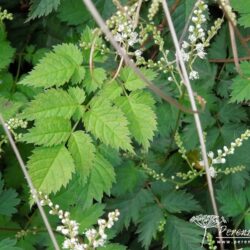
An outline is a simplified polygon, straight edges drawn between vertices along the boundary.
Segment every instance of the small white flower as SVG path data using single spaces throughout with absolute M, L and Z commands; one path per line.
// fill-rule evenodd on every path
M 190 25 L 188 30 L 190 31 L 188 32 L 193 32 L 194 30 L 194 26 L 192 25 Z
M 189 59 L 189 54 L 184 51 L 184 49 L 181 49 L 182 56 L 184 61 L 187 62 Z
M 69 234 L 69 230 L 65 228 L 64 228 L 61 230 L 62 234 L 67 235 Z
M 85 234 L 89 241 L 91 241 L 95 238 L 97 233 L 95 229 L 90 229 L 86 231 Z
M 192 80 L 199 79 L 199 75 L 198 72 L 193 70 L 194 71 L 191 71 L 189 75 L 189 79 Z
M 131 46 L 132 46 L 136 43 L 134 39 L 129 39 L 128 41 L 128 45 Z
M 142 51 L 141 50 L 137 50 L 136 49 L 135 54 L 136 57 L 140 57 L 142 55 Z
M 190 34 L 188 37 L 188 38 L 192 44 L 193 43 L 196 42 L 197 39 L 195 35 L 194 34 Z
M 118 27 L 118 31 L 121 32 L 124 30 L 124 25 L 120 24 Z
M 192 21 L 195 22 L 199 21 L 198 20 L 198 18 L 196 17 L 192 17 Z
M 217 173 L 214 167 L 210 166 L 212 167 L 209 167 L 209 175 L 213 178 L 215 178 L 217 174 Z
M 184 41 L 182 45 L 182 48 L 185 49 L 189 47 L 189 43 L 185 41 Z
M 71 247 L 71 243 L 70 239 L 66 239 L 63 243 L 63 249 L 69 249 Z
M 172 77 L 168 77 L 168 81 L 173 81 L 173 78 Z
M 121 35 L 120 34 L 116 34 L 114 37 L 114 38 L 117 42 L 121 42 L 123 39 Z

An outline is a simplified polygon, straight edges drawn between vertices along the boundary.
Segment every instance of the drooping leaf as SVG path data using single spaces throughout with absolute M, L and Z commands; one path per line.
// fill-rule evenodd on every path
M 21 140 L 29 143 L 33 143 L 37 145 L 50 146 L 57 145 L 63 143 L 65 143 L 68 139 L 70 135 L 71 131 L 71 125 L 70 121 L 65 119 L 61 117 L 49 117 L 51 118 L 47 118 L 39 120 L 35 123 L 35 127 L 31 128 L 28 133 L 24 134 Z
M 19 204 L 20 200 L 21 199 L 17 198 L 18 195 L 14 189 L 4 189 L 4 182 L 0 172 L 0 215 L 10 216 L 16 212 L 17 212 L 16 206 Z M 1 246 L 1 242 L 0 244 Z
M 139 241 L 141 241 L 143 246 L 146 248 L 144 249 L 149 249 L 150 244 L 153 238 L 154 239 L 155 238 L 157 233 L 158 227 L 160 223 L 164 218 L 163 212 L 161 208 L 155 204 L 151 204 L 151 205 L 145 208 L 141 211 L 141 214 L 138 228 L 137 233 L 139 233 Z
M 131 95 L 127 97 L 120 97 L 116 99 L 116 103 L 121 109 L 123 111 L 127 118 L 129 122 L 129 129 L 131 133 L 137 142 L 143 146 L 146 150 L 148 150 L 150 143 L 150 141 L 152 141 L 157 124 L 156 120 L 156 116 L 152 109 L 147 105 L 143 104 L 142 101 L 138 102 L 138 98 L 135 96 Z
M 202 240 L 203 232 L 201 229 L 194 225 L 176 217 L 172 215 L 171 215 L 167 217 L 167 220 L 164 232 L 164 246 L 168 246 L 168 250 L 200 250 L 205 249 L 201 246 Z
M 73 160 L 70 154 L 66 148 L 62 145 L 58 145 L 50 148 L 46 147 L 36 148 L 30 158 L 28 162 L 29 173 L 36 189 L 50 195 L 51 192 L 55 193 L 60 190 L 61 186 L 66 186 L 75 171 L 75 168 Z
M 78 174 L 85 178 L 89 176 L 90 173 L 93 166 L 95 155 L 95 148 L 89 135 L 86 134 L 82 131 L 75 131 L 71 136 L 68 144 L 69 150 L 74 160 L 76 166 L 76 170 Z
M 58 7 L 60 3 L 60 0 L 33 0 L 33 2 L 30 8 L 30 11 L 29 16 L 27 20 L 28 21 L 44 16 L 46 16 L 52 12 L 53 10 L 57 10 Z
M 83 70 L 80 66 L 83 60 L 82 55 L 78 47 L 73 44 L 64 44 L 54 46 L 53 51 L 46 54 L 29 74 L 29 75 L 24 78 L 20 83 L 20 84 L 32 86 L 37 87 L 41 87 L 48 88 L 54 86 L 59 86 L 63 85 L 70 80 L 70 79 L 74 74 L 74 83 L 75 82 L 79 82 L 84 76 Z M 78 77 L 75 75 L 78 74 Z
M 106 101 L 100 98 L 98 98 L 93 101 L 92 102 L 90 110 L 85 114 L 83 118 L 86 129 L 92 133 L 96 137 L 106 144 L 117 149 L 121 148 L 122 149 L 127 150 L 131 152 L 133 151 L 131 144 L 131 140 L 129 136 L 128 121 L 120 110 L 114 106 L 112 106 L 106 99 Z
M 72 98 L 66 91 L 59 89 L 50 89 L 36 96 L 34 100 L 30 102 L 28 106 L 23 112 L 21 115 L 22 118 L 25 118 L 29 120 L 39 119 L 43 119 L 49 117 L 56 117 L 54 116 L 60 117 L 69 118 L 72 116 L 79 105 L 77 101 Z

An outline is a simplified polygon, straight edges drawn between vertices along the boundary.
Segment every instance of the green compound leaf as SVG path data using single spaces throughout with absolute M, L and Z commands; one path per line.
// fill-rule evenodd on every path
M 8 99 L 4 97 L 0 96 L 0 103 L 1 111 L 0 111 L 3 116 L 5 120 L 9 120 L 11 118 L 16 114 L 23 104 L 20 102 L 15 102 Z
M 19 247 L 15 247 L 15 246 L 17 242 L 17 241 L 18 240 L 14 239 L 7 238 L 0 241 L 0 249 L 3 250 L 23 250 L 23 249 Z
M 95 152 L 96 150 L 94 145 L 93 145 L 91 137 L 83 132 L 84 131 L 76 131 L 78 132 L 74 132 L 71 136 L 68 144 L 69 150 L 74 160 L 76 167 L 77 173 L 81 175 L 84 179 L 89 176 L 91 170 L 93 166 L 95 156 Z
M 54 89 L 50 89 L 36 96 L 34 100 L 30 102 L 28 106 L 23 112 L 20 116 L 20 117 L 25 118 L 29 120 L 39 119 L 43 119 L 49 117 L 64 117 L 65 119 L 69 119 L 74 113 L 79 105 L 79 103 L 69 95 L 66 91 L 59 89 L 58 90 Z
M 50 146 L 57 145 L 63 143 L 65 143 L 68 139 L 70 135 L 71 131 L 71 125 L 70 121 L 65 119 L 61 117 L 50 117 L 52 118 L 47 118 L 39 120 L 35 123 L 35 127 L 29 129 L 29 133 L 26 134 L 20 139 L 29 143 L 33 143 L 37 145 Z
M 10 216 L 15 213 L 17 212 L 16 206 L 19 204 L 20 200 L 21 199 L 17 198 L 18 194 L 17 193 L 14 189 L 4 189 L 4 181 L 2 178 L 1 172 L 0 174 L 0 215 Z M 1 246 L 1 241 L 0 244 Z
M 205 248 L 201 247 L 203 232 L 204 233 L 201 229 L 194 225 L 185 221 L 174 216 L 171 215 L 167 217 L 167 220 L 164 232 L 164 246 L 168 246 L 169 250 L 205 250 L 203 249 Z
M 145 88 L 146 85 L 144 81 L 129 67 L 126 67 L 121 70 L 120 77 L 123 81 L 125 85 L 125 86 L 129 91 L 133 91 Z M 145 76 L 147 79 L 151 81 L 155 79 L 157 75 L 158 74 L 154 71 L 150 69 L 148 69 L 142 68 L 141 71 Z
M 138 223 L 140 217 L 141 211 L 146 205 L 153 202 L 154 200 L 152 194 L 148 191 L 144 189 L 140 189 L 140 190 L 134 193 L 112 200 L 109 205 L 111 209 L 119 209 L 121 215 L 120 216 L 118 223 L 122 223 L 127 229 L 132 221 L 134 223 Z
M 0 39 L 0 70 L 4 69 L 5 68 L 11 63 L 13 55 L 14 55 L 15 51 L 15 49 L 10 46 L 9 42 L 5 41 L 1 41 Z
M 66 22 L 70 25 L 78 25 L 85 22 L 89 17 L 89 15 L 88 11 L 81 0 L 62 0 L 62 2 L 58 10 L 58 16 L 60 20 Z
M 198 203 L 191 194 L 184 192 L 186 191 L 181 190 L 177 192 L 174 192 L 166 193 L 162 199 L 161 202 L 163 204 L 164 208 L 166 208 L 168 212 L 173 213 L 188 212 L 195 211 L 199 211 L 201 208 Z
M 84 82 L 83 81 L 83 86 L 85 87 L 87 92 L 89 93 L 93 92 L 99 88 L 104 84 L 104 82 L 107 78 L 107 76 L 105 70 L 101 68 L 95 68 L 92 73 L 92 75 L 90 71 L 88 71 L 86 72 L 86 76 Z
M 149 147 L 154 135 L 154 133 L 157 127 L 156 116 L 152 109 L 147 105 L 142 103 L 142 100 L 137 97 L 139 96 L 131 95 L 127 97 L 120 97 L 116 99 L 116 103 L 121 109 L 123 111 L 127 118 L 129 122 L 129 129 L 135 140 L 145 148 L 147 151 Z
M 242 62 L 240 66 L 243 74 L 243 76 L 238 75 L 234 80 L 232 85 L 231 102 L 241 102 L 250 100 L 250 63 L 246 62 Z
M 97 203 L 90 207 L 85 210 L 79 209 L 77 206 L 75 209 L 71 210 L 71 218 L 79 222 L 79 231 L 85 231 L 89 228 L 96 224 L 96 223 L 100 217 L 104 214 L 104 210 L 105 206 L 106 205 Z
M 75 168 L 73 160 L 70 154 L 66 148 L 62 144 L 57 146 L 48 148 L 46 147 L 36 148 L 33 152 L 28 163 L 29 172 L 36 189 L 50 195 L 51 192 L 55 193 L 60 190 L 61 186 L 66 186 L 75 171 Z
M 81 104 L 85 101 L 86 95 L 83 89 L 82 89 L 78 87 L 72 87 L 68 89 L 68 93 L 70 94 L 72 98 L 76 100 L 79 104 Z
M 242 189 L 240 190 L 234 191 L 232 188 L 228 187 L 229 188 L 224 188 L 217 191 L 217 196 L 218 200 L 220 203 L 221 204 L 220 209 L 223 213 L 225 215 L 229 217 L 233 217 L 244 213 L 246 208 L 247 202 L 247 198 L 245 193 Z
M 99 94 L 100 98 L 107 99 L 111 101 L 115 100 L 118 97 L 122 94 L 122 87 L 118 85 L 119 84 L 115 81 L 112 81 L 112 82 L 105 84 L 102 89 L 98 92 L 98 96 Z
M 85 114 L 83 118 L 86 129 L 92 133 L 96 137 L 106 144 L 119 150 L 119 148 L 133 152 L 133 149 L 131 145 L 131 140 L 129 136 L 130 134 L 128 128 L 128 122 L 126 118 L 121 111 L 121 110 L 116 107 L 111 105 L 106 99 L 106 101 L 101 98 L 97 98 L 93 101 L 92 101 L 90 110 Z
M 34 69 L 20 82 L 20 84 L 32 86 L 37 87 L 41 87 L 48 88 L 54 86 L 59 86 L 63 85 L 70 80 L 73 75 L 74 79 L 74 82 L 79 82 L 84 76 L 82 68 L 80 66 L 83 60 L 82 55 L 78 47 L 73 44 L 64 44 L 58 45 L 53 47 L 53 52 L 47 53 L 44 58 L 41 59 L 38 65 L 36 65 Z
M 114 194 L 117 196 L 124 195 L 130 193 L 132 193 L 137 184 L 142 180 L 143 180 L 143 172 L 138 169 L 138 167 L 135 167 L 133 163 L 131 162 L 127 162 L 129 163 L 126 163 L 122 166 L 118 168 L 117 169 L 116 174 L 117 172 L 117 185 L 114 186 L 112 190 L 112 194 Z
M 137 232 L 138 234 L 139 232 L 139 241 L 141 241 L 143 246 L 145 249 L 149 249 L 150 244 L 152 240 L 156 238 L 157 230 L 158 232 L 158 227 L 160 223 L 164 218 L 163 212 L 162 211 L 160 207 L 155 204 L 151 204 L 151 205 L 145 208 L 141 211 L 141 215 L 139 225 Z
M 93 201 L 93 199 L 98 200 L 96 201 L 101 202 L 104 193 L 105 193 L 110 196 L 110 192 L 112 185 L 112 183 L 115 182 L 115 173 L 113 168 L 111 164 L 99 153 L 97 153 L 94 162 L 94 166 L 93 166 L 88 180 L 86 185 L 85 186 L 83 192 L 83 194 L 85 198 L 85 202 L 84 207 L 86 208 L 92 205 Z
M 239 24 L 245 27 L 246 28 L 250 27 L 250 3 L 249 1 L 241 0 L 232 0 L 231 3 L 234 9 L 235 10 L 240 13 L 240 18 L 237 20 Z
M 58 7 L 60 3 L 60 0 L 33 0 L 33 2 L 30 8 L 29 18 L 26 20 L 28 21 L 44 16 L 46 16 L 52 12 L 53 10 L 57 10 Z

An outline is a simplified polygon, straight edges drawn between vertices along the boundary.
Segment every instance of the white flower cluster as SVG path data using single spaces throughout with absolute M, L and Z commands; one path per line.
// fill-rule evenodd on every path
M 204 14 L 208 6 L 203 2 L 205 1 L 198 1 L 195 5 L 194 15 L 193 16 L 191 20 L 192 22 L 188 29 L 189 34 L 188 39 L 188 43 L 187 41 L 183 41 L 181 48 L 181 52 L 183 57 L 184 62 L 188 62 L 191 60 L 196 56 L 202 59 L 204 59 L 206 54 L 204 50 L 205 46 L 204 47 L 205 37 L 205 32 L 202 26 L 206 21 L 206 17 Z M 190 80 L 192 80 L 199 79 L 199 75 L 198 72 L 192 69 L 192 61 L 190 65 L 191 69 L 189 76 Z
M 198 56 L 202 59 L 204 58 L 206 54 L 204 51 L 204 47 L 203 43 L 200 43 L 205 41 L 205 32 L 202 26 L 206 21 L 206 18 L 204 14 L 203 14 L 205 10 L 206 10 L 208 6 L 202 1 L 198 1 L 195 6 L 194 14 L 191 20 L 192 24 L 188 27 L 189 34 L 188 38 L 189 42 L 185 41 L 183 42 L 182 47 L 182 52 L 184 61 L 188 61 L 190 56 L 190 53 L 186 52 L 185 49 L 191 48 L 195 47 L 196 52 Z
M 27 126 L 27 121 L 22 120 L 22 119 L 15 118 L 11 118 L 7 121 L 6 125 L 9 130 L 11 129 L 15 129 L 19 127 L 24 128 L 28 127 Z
M 228 155 L 230 155 L 234 154 L 236 148 L 241 146 L 244 140 L 248 140 L 250 136 L 250 131 L 248 128 L 239 138 L 235 139 L 235 141 L 231 143 L 230 147 L 229 148 L 226 146 L 223 147 L 223 150 L 220 149 L 217 151 L 218 155 L 215 159 L 215 161 L 225 163 L 226 161 L 225 157 Z
M 64 211 L 60 209 L 59 205 L 54 205 L 47 195 L 45 195 L 41 192 L 36 192 L 33 197 L 37 196 L 42 206 L 49 206 L 51 210 L 48 212 L 52 215 L 57 215 L 61 221 L 61 225 L 60 225 L 55 229 L 66 237 L 65 238 L 62 248 L 64 249 L 77 250 L 86 250 L 95 249 L 98 247 L 104 246 L 106 242 L 107 238 L 107 234 L 105 232 L 106 228 L 110 229 L 118 219 L 120 214 L 118 210 L 108 213 L 108 221 L 99 218 L 98 223 L 99 227 L 98 230 L 94 229 L 89 229 L 82 233 L 86 236 L 88 243 L 83 243 L 79 241 L 80 234 L 79 233 L 79 223 L 74 220 L 70 220 L 70 214 L 68 211 Z
M 15 140 L 19 140 L 22 136 L 22 133 L 16 133 L 14 130 L 18 128 L 27 128 L 28 123 L 26 123 L 28 122 L 21 119 L 15 118 L 11 118 L 5 123 L 7 124 L 5 124 L 8 129 L 9 130 L 10 130 L 13 135 L 15 139 Z
M 94 229 L 90 229 L 85 232 L 85 234 L 89 242 L 88 245 L 92 246 L 94 249 L 98 247 L 104 246 L 105 243 L 107 238 L 107 234 L 105 233 L 105 229 L 107 228 L 109 229 L 113 227 L 114 223 L 114 222 L 118 221 L 119 216 L 120 214 L 118 210 L 116 209 L 114 212 L 110 212 L 108 215 L 108 219 L 107 221 L 103 219 L 99 219 L 98 222 L 99 227 L 98 230 Z
M 137 3 L 131 6 L 125 6 L 121 9 L 117 11 L 115 15 L 112 16 L 107 22 L 108 27 L 111 29 L 114 36 L 115 40 L 123 45 L 127 45 L 131 47 L 139 41 L 138 37 L 138 33 L 134 31 L 136 27 L 133 18 L 134 14 L 135 15 L 137 7 Z
M 231 144 L 229 149 L 227 146 L 222 147 L 224 148 L 222 149 L 217 150 L 217 154 L 218 154 L 216 158 L 214 158 L 214 154 L 213 152 L 209 152 L 208 155 L 210 163 L 209 172 L 210 170 L 210 176 L 214 178 L 216 177 L 217 173 L 217 172 L 213 165 L 216 164 L 225 164 L 226 162 L 226 156 L 234 154 L 236 148 L 241 146 L 244 140 L 248 140 L 250 136 L 250 130 L 246 130 L 243 134 L 233 142 Z M 198 162 L 203 166 L 204 166 L 204 162 L 202 161 Z

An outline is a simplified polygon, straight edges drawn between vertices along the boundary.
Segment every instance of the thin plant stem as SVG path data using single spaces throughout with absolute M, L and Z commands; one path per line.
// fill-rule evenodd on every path
M 36 191 L 26 167 L 18 149 L 14 141 L 10 132 L 7 127 L 3 117 L 2 116 L 0 112 L 0 122 L 2 125 L 5 133 L 8 138 L 8 139 L 13 150 L 19 163 L 24 175 L 29 187 L 32 194 L 34 194 L 34 199 L 38 207 L 40 213 L 45 225 L 50 237 L 54 247 L 56 250 L 60 250 L 60 249 L 55 236 L 52 229 L 45 212 L 36 194 Z
M 178 103 L 175 99 L 170 96 L 167 95 L 150 81 L 145 76 L 138 68 L 135 64 L 123 49 L 119 45 L 115 40 L 112 34 L 105 23 L 103 19 L 100 15 L 95 6 L 91 0 L 83 0 L 84 3 L 89 10 L 96 22 L 98 24 L 102 31 L 106 36 L 109 41 L 119 54 L 119 55 L 123 57 L 126 64 L 131 67 L 131 68 L 146 84 L 149 89 L 164 100 L 169 103 L 186 113 L 192 113 L 195 112 L 191 110 Z M 199 111 L 194 111 L 197 112 Z
M 238 53 L 237 46 L 235 38 L 235 34 L 233 26 L 234 25 L 230 22 L 228 22 L 230 35 L 231 45 L 232 50 L 233 54 L 234 63 L 237 71 L 240 75 L 242 75 L 239 63 L 239 58 Z
M 207 154 L 206 147 L 203 135 L 203 131 L 200 119 L 199 114 L 195 112 L 197 108 L 192 87 L 190 83 L 187 71 L 181 52 L 176 33 L 171 16 L 169 10 L 167 3 L 165 0 L 163 0 L 162 3 L 166 18 L 167 18 L 168 24 L 173 41 L 175 46 L 176 52 L 177 60 L 180 64 L 181 74 L 186 86 L 192 108 L 197 131 L 200 143 L 202 155 L 203 160 L 206 172 L 206 175 L 210 197 L 213 209 L 215 215 L 219 216 L 216 200 L 215 198 L 213 185 L 211 177 L 209 173 L 209 164 Z M 222 239 L 221 231 L 219 230 L 220 226 L 220 222 L 217 225 L 220 240 L 221 239 Z M 221 249 L 224 250 L 224 247 L 222 242 L 221 245 Z
M 196 1 L 193 6 L 192 11 L 190 13 L 190 15 L 189 15 L 184 28 L 182 32 L 181 36 L 179 40 L 179 45 L 181 45 L 183 41 L 185 35 L 188 29 L 190 22 L 191 19 L 194 11 L 195 10 L 195 6 L 197 2 L 198 1 Z

